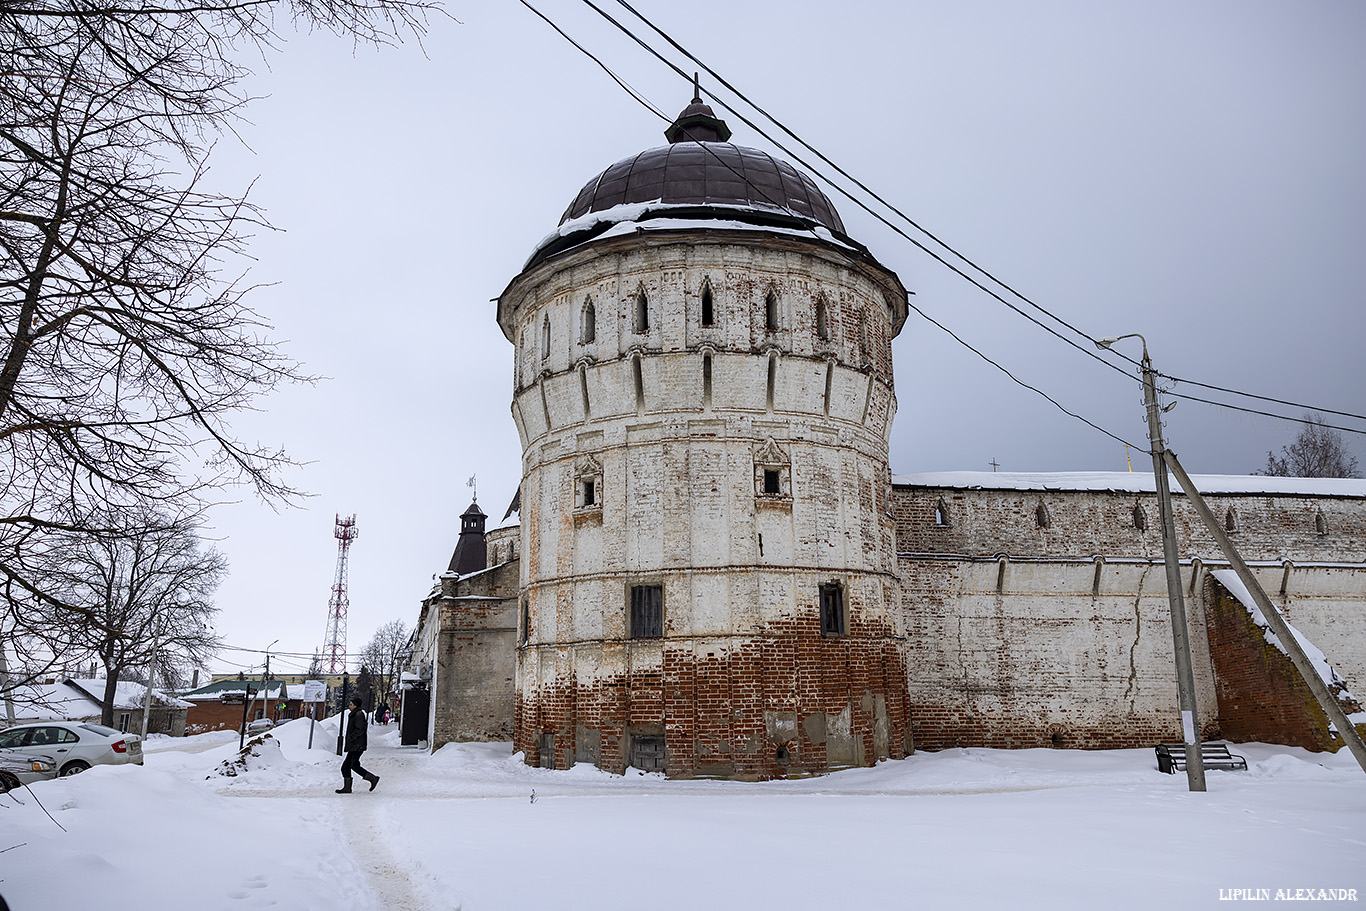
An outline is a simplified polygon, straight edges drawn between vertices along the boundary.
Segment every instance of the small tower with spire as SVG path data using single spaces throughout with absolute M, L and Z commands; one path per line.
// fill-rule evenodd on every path
M 486 525 L 487 516 L 482 511 L 475 500 L 461 516 L 461 532 L 447 571 L 461 575 L 465 575 L 487 568 Z

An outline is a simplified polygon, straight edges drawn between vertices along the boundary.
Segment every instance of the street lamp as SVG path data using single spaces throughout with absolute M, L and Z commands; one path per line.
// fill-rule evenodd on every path
M 1189 791 L 1206 791 L 1188 627 L 1183 599 L 1181 578 L 1167 468 L 1165 463 L 1160 414 L 1173 408 L 1176 402 L 1164 409 L 1159 408 L 1155 376 L 1144 337 L 1137 332 L 1123 335 L 1098 339 L 1095 343 L 1099 349 L 1106 350 L 1121 339 L 1138 338 L 1142 344 L 1141 368 L 1162 535 L 1175 655 L 1178 691 Z

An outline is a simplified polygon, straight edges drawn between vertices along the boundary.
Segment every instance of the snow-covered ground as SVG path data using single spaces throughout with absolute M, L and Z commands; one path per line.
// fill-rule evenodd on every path
M 288 911 L 436 911 L 551 907 L 559 909 L 957 908 L 1150 909 L 1214 907 L 1240 890 L 1355 890 L 1356 902 L 1366 901 L 1366 777 L 1345 750 L 1336 755 L 1256 744 L 1234 748 L 1249 760 L 1249 772 L 1210 772 L 1208 794 L 1189 794 L 1184 776 L 1157 773 L 1152 751 L 950 750 L 810 779 L 761 783 L 669 781 L 657 775 L 610 776 L 586 765 L 558 772 L 525 767 L 506 744 L 451 744 L 434 755 L 397 745 L 397 730 L 372 727 L 364 765 L 383 777 L 376 791 L 339 796 L 334 727 L 320 723 L 309 751 L 306 719 L 278 728 L 232 776 L 218 773 L 236 757 L 237 740 L 221 733 L 148 741 L 145 767 L 104 767 L 0 799 L 0 892 L 14 911 L 123 907 L 207 911 L 274 907 Z

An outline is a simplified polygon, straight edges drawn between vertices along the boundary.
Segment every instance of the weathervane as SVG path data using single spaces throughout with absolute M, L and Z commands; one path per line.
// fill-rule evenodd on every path
M 473 488 L 473 502 L 477 503 L 477 496 L 476 475 L 472 475 L 467 482 L 467 487 Z

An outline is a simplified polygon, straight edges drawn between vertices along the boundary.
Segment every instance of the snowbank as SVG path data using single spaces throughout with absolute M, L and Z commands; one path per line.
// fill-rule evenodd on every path
M 1233 747 L 1248 760 L 1249 772 L 1209 772 L 1209 793 L 1190 794 L 1183 777 L 1160 774 L 1151 750 L 1080 751 L 955 749 L 813 778 L 774 782 L 671 781 L 652 774 L 609 775 L 587 765 L 559 772 L 526 766 L 508 743 L 450 744 L 434 754 L 398 744 L 398 731 L 372 726 L 365 764 L 382 777 L 378 790 L 339 797 L 335 721 L 319 724 L 309 750 L 307 719 L 279 726 L 233 778 L 209 774 L 238 747 L 217 734 L 159 742 L 144 766 L 101 767 L 0 800 L 0 890 L 14 911 L 127 904 L 149 911 L 279 908 L 326 911 L 484 911 L 522 907 L 551 892 L 569 908 L 636 909 L 644 896 L 659 910 L 884 907 L 1043 909 L 1217 908 L 1222 888 L 1354 888 L 1366 899 L 1360 846 L 1366 842 L 1366 783 L 1351 757 L 1255 743 Z

